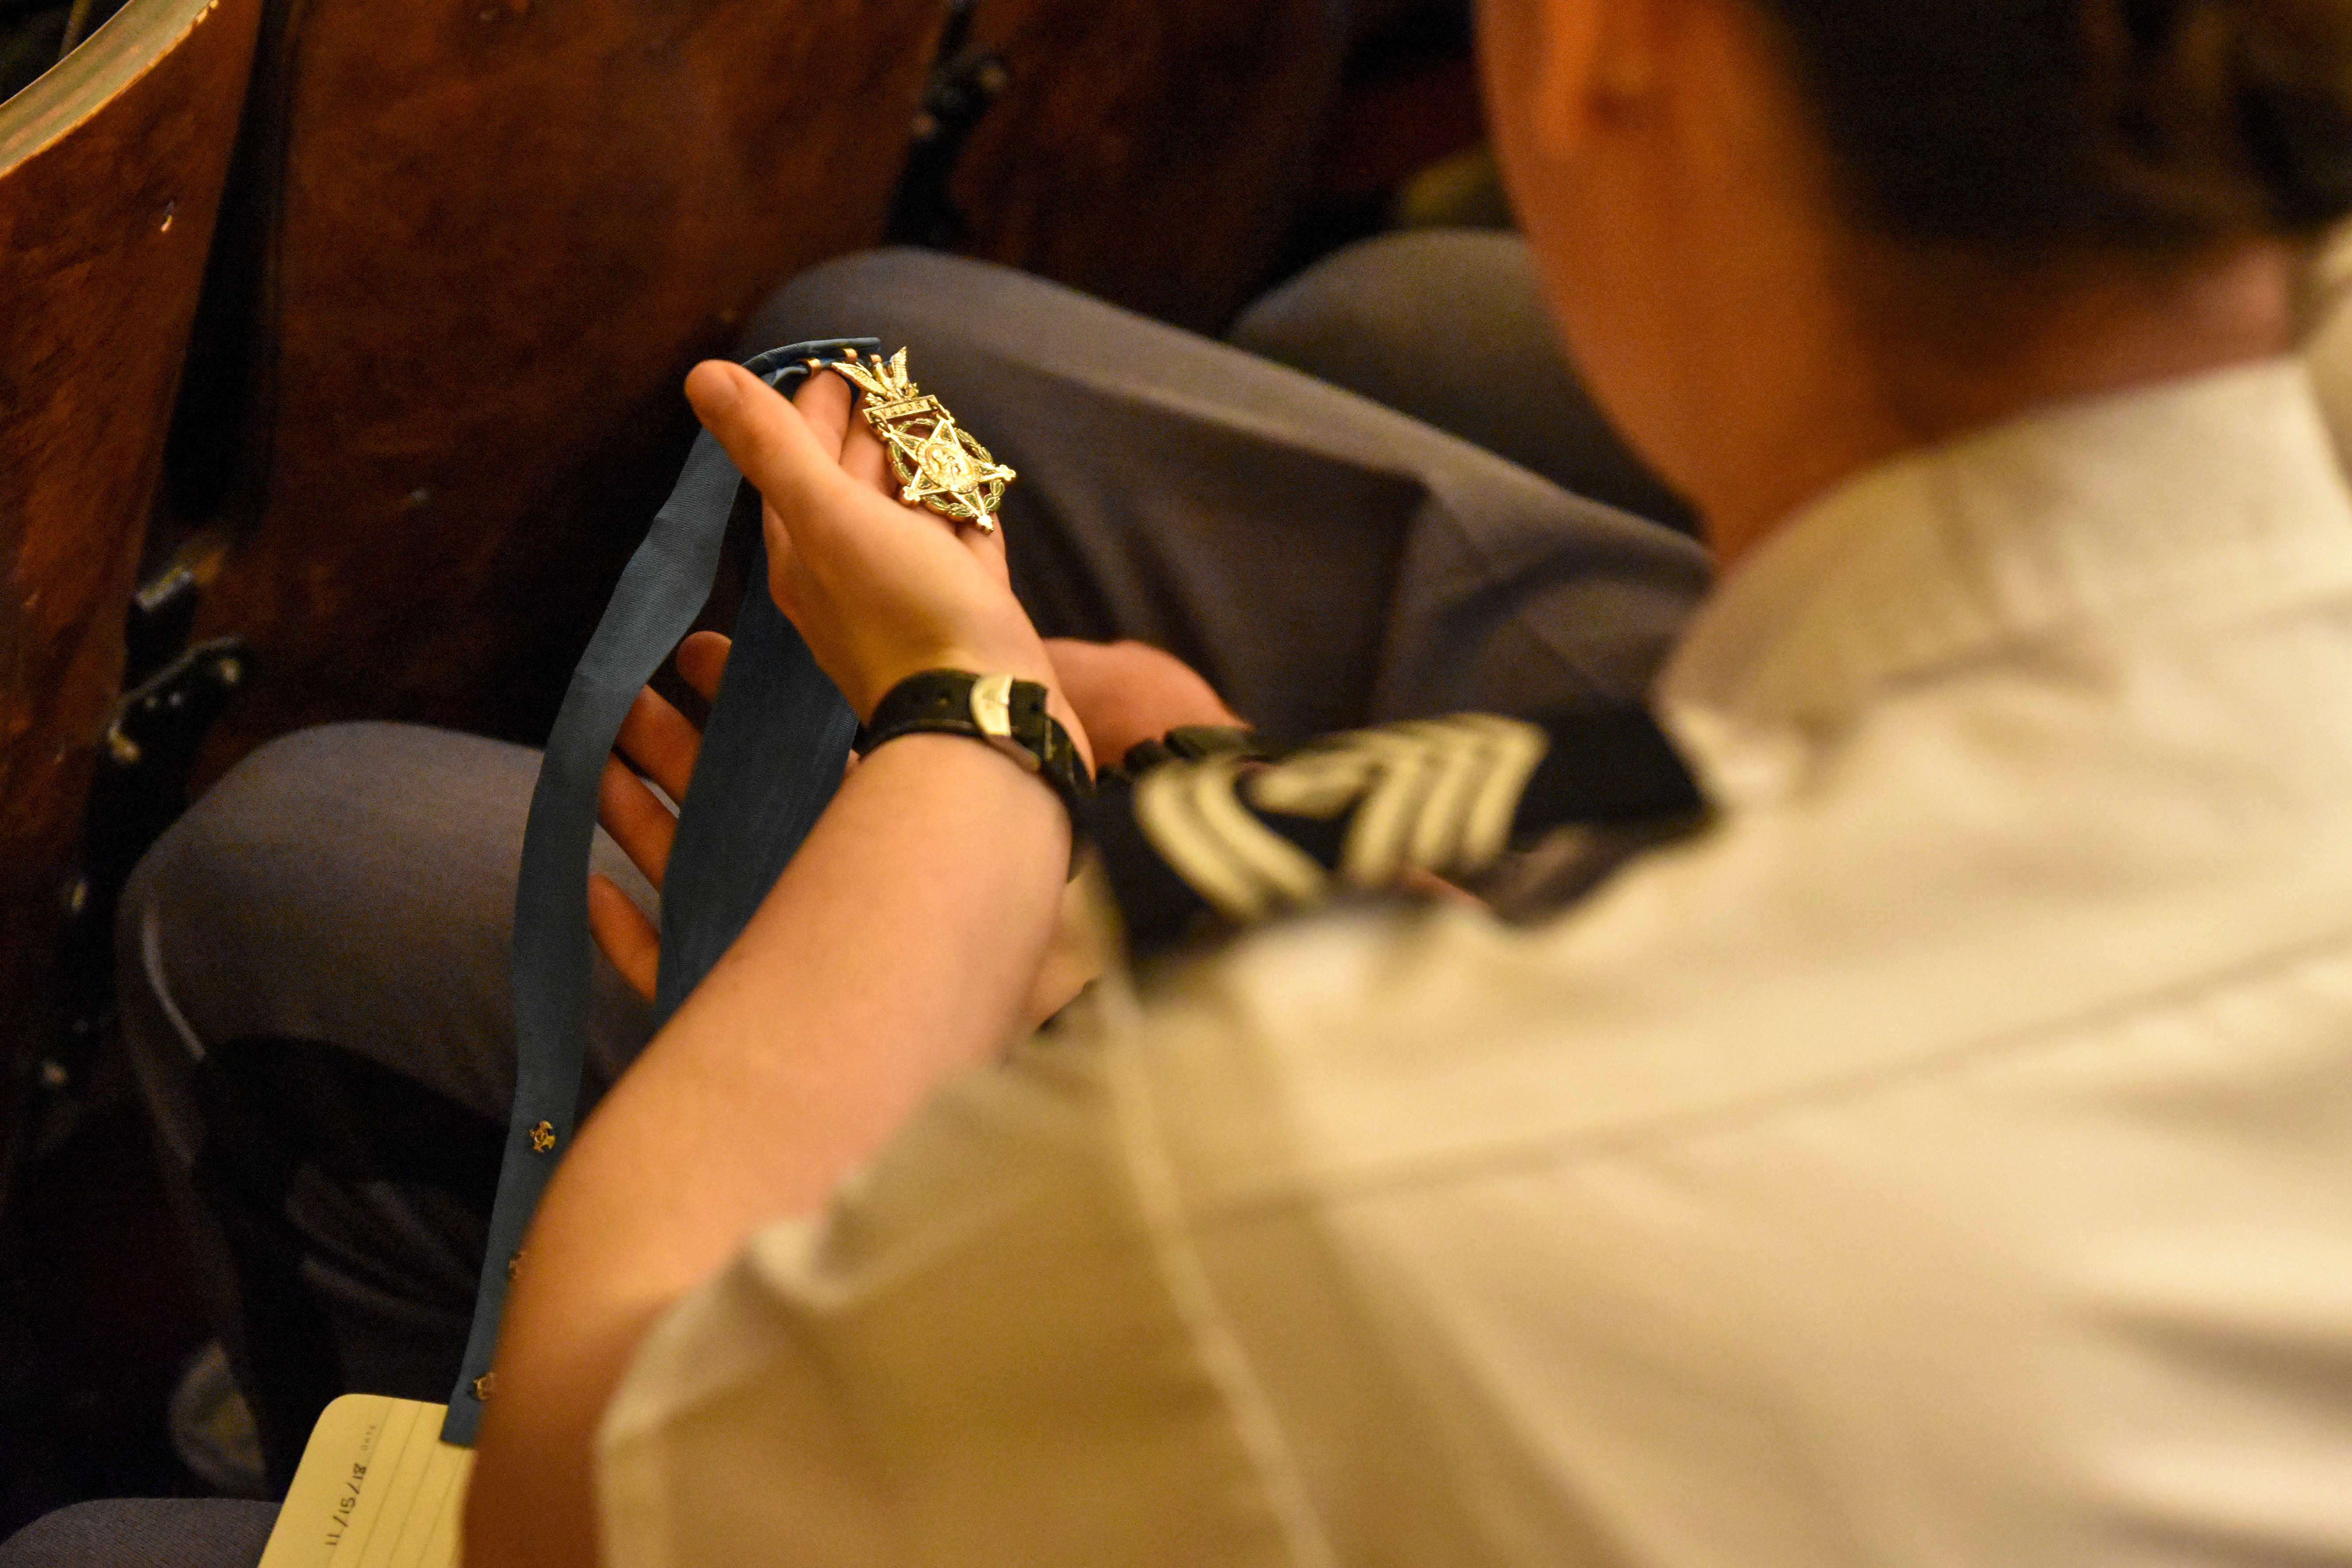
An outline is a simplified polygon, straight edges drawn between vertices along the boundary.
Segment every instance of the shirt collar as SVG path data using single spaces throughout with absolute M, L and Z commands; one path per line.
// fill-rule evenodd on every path
M 1783 527 L 1717 585 L 1696 616 L 1657 686 L 1658 707 L 1717 797 L 1738 790 L 1731 750 L 1780 732 L 1768 751 L 1787 752 L 1808 731 L 1832 727 L 1887 683 L 2007 645 L 2120 617 L 2199 605 L 2220 609 L 2352 587 L 2352 506 L 2301 362 L 2283 358 L 2048 409 L 1886 462 L 1846 481 Z

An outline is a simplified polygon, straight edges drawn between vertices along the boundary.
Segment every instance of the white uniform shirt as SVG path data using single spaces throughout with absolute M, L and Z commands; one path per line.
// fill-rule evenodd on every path
M 612 1568 L 760 1563 L 1541 1563 L 1814 1568 L 1843 1564 L 2311 1564 L 2352 1562 L 2352 514 L 2301 371 L 2282 362 L 2048 413 L 1868 473 L 1808 511 L 1734 574 L 1699 614 L 1658 693 L 1720 814 L 1700 836 L 1636 862 L 1563 919 L 1517 931 L 1464 910 L 1365 913 L 1276 929 L 1203 966 L 1097 1038 L 1027 1046 L 1008 1068 L 954 1083 L 820 1223 L 773 1227 L 651 1335 L 604 1424 L 600 1486 Z

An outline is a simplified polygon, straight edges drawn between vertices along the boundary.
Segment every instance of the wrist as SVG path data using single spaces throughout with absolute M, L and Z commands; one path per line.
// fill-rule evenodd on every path
M 941 671 L 1002 675 L 1045 689 L 1047 713 L 1066 731 L 1090 778 L 1097 769 L 1096 748 L 1044 647 L 1032 637 L 1025 647 L 1010 639 L 972 639 L 940 646 L 918 662 L 901 657 L 884 668 L 896 671 L 881 677 L 879 684 L 866 684 L 863 692 L 843 689 L 860 717 L 862 731 L 874 728 L 875 716 L 889 695 L 917 677 Z
M 1003 673 L 983 674 L 963 669 L 938 668 L 917 672 L 898 682 L 876 703 L 856 744 L 862 755 L 903 736 L 929 733 L 968 738 L 991 746 L 1036 777 L 1058 796 L 1070 820 L 1074 867 L 1090 818 L 1094 789 L 1091 763 L 1073 728 L 1052 711 L 1055 695 L 1045 683 Z

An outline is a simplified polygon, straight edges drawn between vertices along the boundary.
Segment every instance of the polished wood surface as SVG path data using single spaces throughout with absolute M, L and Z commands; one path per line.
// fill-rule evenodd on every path
M 1004 58 L 1008 85 L 971 142 L 952 189 L 969 225 L 960 249 L 1044 275 L 1166 321 L 1218 331 L 1263 284 L 1319 144 L 1349 39 L 1330 0 L 978 0 L 971 43 Z
M 81 49 L 0 108 L 0 1044 L 14 1066 L 30 1024 L 31 987 L 60 915 L 63 868 L 75 840 L 96 746 L 123 673 L 123 631 L 173 396 L 236 128 L 262 0 L 132 0 Z
M 693 429 L 678 384 L 694 360 L 723 350 L 764 291 L 809 263 L 877 240 L 941 21 L 940 0 L 425 0 L 390 8 L 363 0 L 307 0 L 275 12 L 231 205 L 235 220 L 173 454 L 175 526 L 220 544 L 196 635 L 239 634 L 256 645 L 255 684 L 215 734 L 212 771 L 259 741 L 303 723 L 350 717 L 415 719 L 537 742 L 621 564 L 667 491 Z

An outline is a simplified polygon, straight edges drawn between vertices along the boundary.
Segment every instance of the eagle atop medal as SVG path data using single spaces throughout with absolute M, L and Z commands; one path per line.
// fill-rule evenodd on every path
M 954 520 L 973 521 L 982 531 L 995 531 L 995 513 L 1015 470 L 997 463 L 936 398 L 922 394 L 907 373 L 908 353 L 903 347 L 891 361 L 861 358 L 856 350 L 830 366 L 866 395 L 862 413 L 883 441 L 904 502 L 922 505 Z

